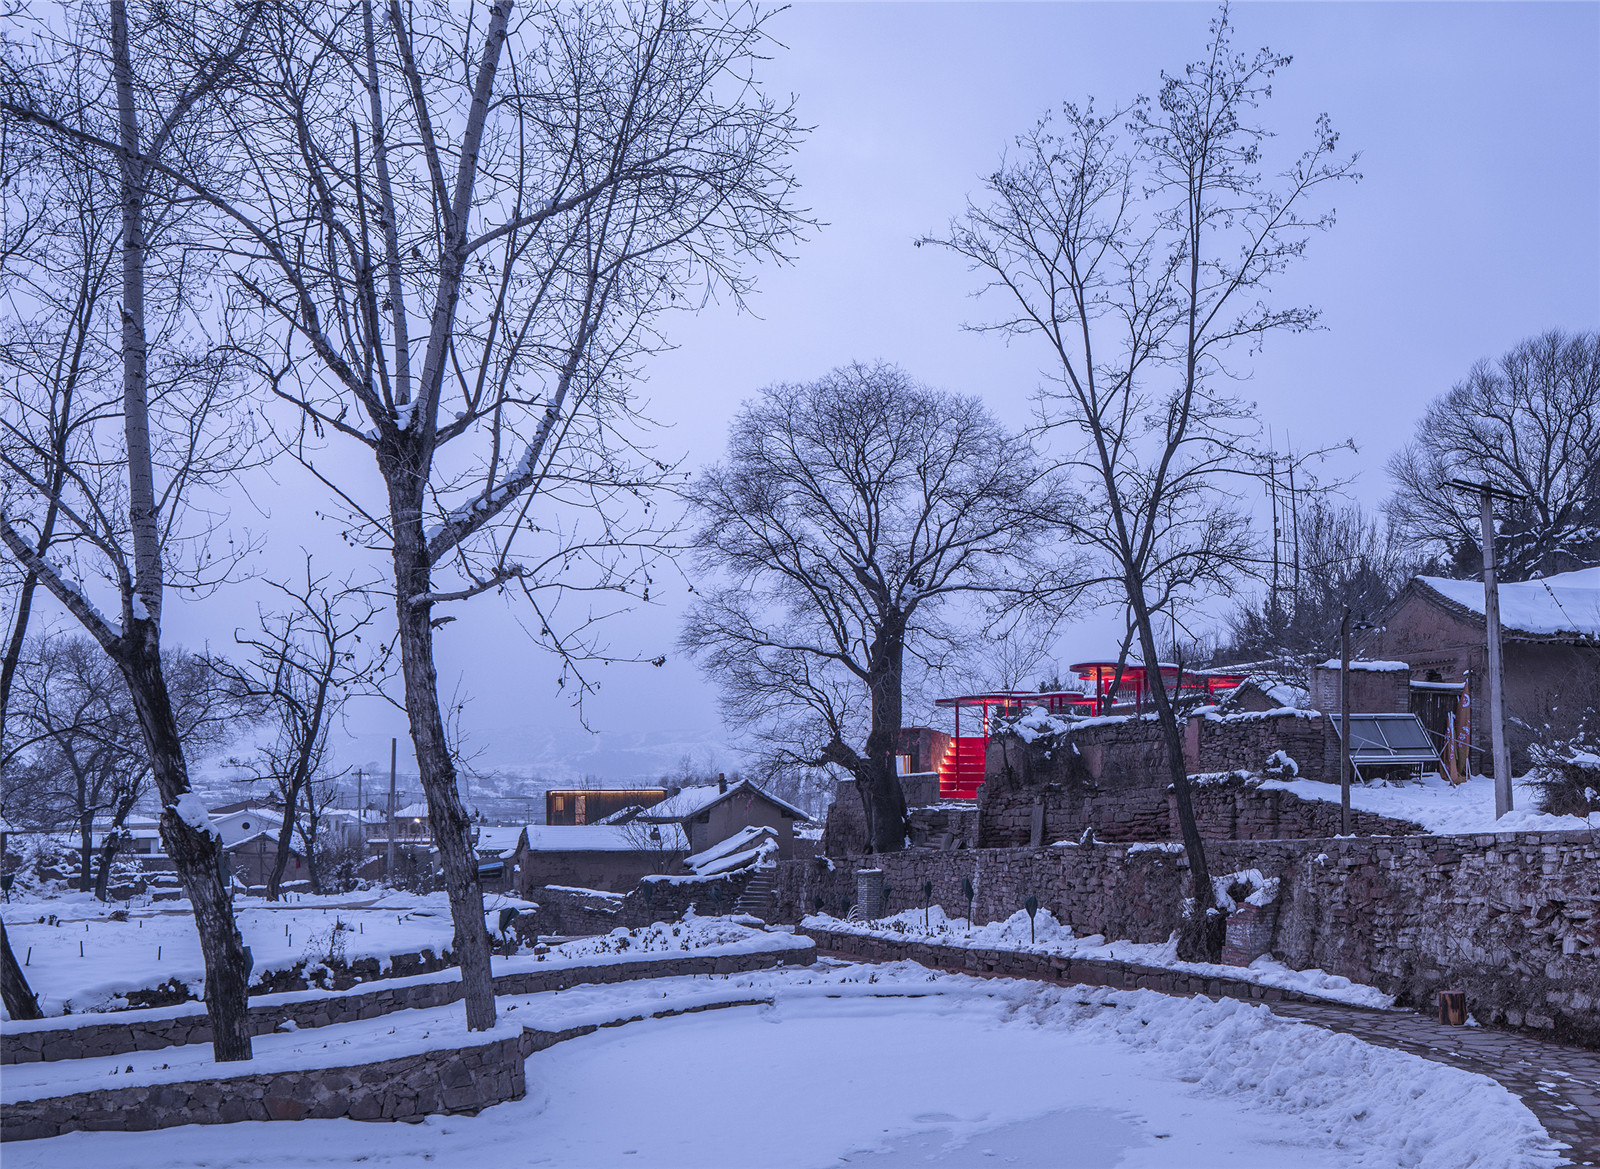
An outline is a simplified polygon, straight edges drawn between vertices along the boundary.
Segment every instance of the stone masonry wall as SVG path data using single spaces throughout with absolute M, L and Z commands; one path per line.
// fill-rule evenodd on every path
M 1213 876 L 1254 868 L 1280 880 L 1280 910 L 1271 952 L 1296 969 L 1315 967 L 1378 987 L 1405 1004 L 1430 1007 L 1439 989 L 1461 989 L 1478 1021 L 1525 1028 L 1600 1046 L 1600 842 L 1590 833 L 1503 833 L 1482 835 L 1211 842 L 1206 846 Z M 915 850 L 825 862 L 791 862 L 779 865 L 778 920 L 794 921 L 814 911 L 817 896 L 832 915 L 853 892 L 856 867 L 881 868 L 892 891 L 888 912 L 921 906 L 923 881 L 934 883 L 933 901 L 954 917 L 967 915 L 962 878 L 975 887 L 974 916 L 980 922 L 1010 917 L 1029 894 L 1077 932 L 1140 942 L 1163 942 L 1177 928 L 1186 859 L 1177 847 L 1134 844 L 960 851 Z
M 431 1113 L 471 1112 L 525 1095 L 523 1037 L 512 1035 L 483 1044 L 411 1054 L 371 1064 L 230 1077 L 226 1079 L 102 1089 L 70 1095 L 8 1104 L 0 1129 L 0 1139 L 7 1141 L 50 1137 L 73 1131 L 141 1131 L 187 1124 L 211 1124 L 247 1121 L 348 1118 L 359 1120 L 414 1120 Z
M 1085 776 L 1075 758 L 1060 745 L 1024 744 L 1014 740 L 1000 742 L 1008 749 L 1010 768 L 991 774 L 978 792 L 978 845 L 986 848 L 1031 847 L 1078 839 L 1092 827 L 1097 840 L 1104 842 L 1164 841 L 1180 838 L 1175 798 L 1164 776 L 1151 777 L 1147 784 L 1105 790 Z M 1282 789 L 1262 789 L 1242 776 L 1192 776 L 1192 801 L 1201 837 L 1219 840 L 1255 840 L 1328 837 L 1341 833 L 1340 806 L 1330 800 L 1309 800 Z M 1417 824 L 1352 808 L 1352 831 L 1358 835 L 1409 835 L 1423 832 Z M 1257 770 L 1270 752 L 1239 749 L 1234 758 L 1255 757 Z M 1308 719 L 1273 719 L 1274 723 L 1301 729 Z M 1243 724 L 1248 740 L 1265 722 Z
M 1191 801 L 1201 835 L 1207 840 L 1277 840 L 1333 837 L 1342 833 L 1341 806 L 1331 800 L 1305 799 L 1287 790 L 1259 787 L 1255 781 L 1235 775 L 1192 777 Z M 1350 811 L 1353 836 L 1408 836 L 1425 834 L 1422 825 L 1354 808 Z M 1168 839 L 1179 838 L 1176 796 L 1168 790 Z M 1329 786 L 1330 795 L 1336 795 L 1338 790 Z
M 104 1022 L 80 1022 L 77 1026 L 61 1027 L 58 1020 L 7 1024 L 0 1050 L 0 1064 L 83 1058 L 211 1042 L 211 1030 L 206 1015 L 140 1011 L 108 1013 Z M 499 975 L 494 980 L 497 995 L 523 995 L 563 989 L 582 984 L 628 981 L 633 979 L 737 972 L 812 961 L 810 950 L 728 955 L 683 955 L 584 965 L 558 966 Z M 378 1017 L 399 1010 L 447 1005 L 461 998 L 459 979 L 384 986 L 370 990 L 250 1006 L 248 1020 L 252 1035 L 264 1034 L 289 1021 L 303 1029 Z
M 1328 730 L 1323 716 L 1280 710 L 1223 715 L 1193 715 L 1186 725 L 1186 755 L 1190 773 L 1215 773 L 1241 769 L 1260 773 L 1269 756 L 1283 749 L 1298 764 L 1300 778 L 1337 781 L 1337 770 L 1328 775 L 1326 768 Z
M 879 962 L 910 960 L 932 967 L 980 976 L 1015 977 L 1070 984 L 1131 989 L 1151 989 L 1170 994 L 1205 994 L 1214 998 L 1232 998 L 1264 1002 L 1313 1000 L 1301 993 L 1248 981 L 1107 958 L 1086 958 L 1028 952 L 943 945 L 920 940 L 867 936 L 847 931 L 807 927 L 799 930 L 828 953 Z

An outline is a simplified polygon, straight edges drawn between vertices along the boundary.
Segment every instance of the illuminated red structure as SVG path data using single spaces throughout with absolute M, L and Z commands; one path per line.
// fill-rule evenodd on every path
M 1049 715 L 1086 717 L 1111 713 L 1135 713 L 1143 710 L 1150 693 L 1146 671 L 1142 665 L 1125 664 L 1119 669 L 1117 662 L 1085 662 L 1071 666 L 1072 671 L 1094 687 L 1092 691 L 1023 692 L 1007 691 L 947 697 L 936 700 L 936 706 L 952 708 L 955 715 L 955 733 L 937 768 L 941 800 L 973 800 L 983 780 L 986 750 L 994 719 L 1012 718 L 1033 707 L 1042 707 Z M 1213 698 L 1240 685 L 1248 675 L 1221 671 L 1187 671 L 1176 665 L 1163 663 L 1158 667 L 1165 690 L 1175 698 Z M 962 710 L 968 710 L 968 734 L 962 734 Z

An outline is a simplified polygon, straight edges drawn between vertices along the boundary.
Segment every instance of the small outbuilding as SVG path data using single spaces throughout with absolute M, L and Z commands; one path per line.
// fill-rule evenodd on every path
M 549 885 L 622 893 L 634 887 L 643 876 L 674 872 L 690 849 L 678 825 L 645 823 L 635 820 L 623 825 L 528 825 L 516 855 L 516 887 L 524 898 L 536 900 L 533 890 Z
M 717 785 L 686 788 L 640 813 L 633 822 L 678 825 L 687 839 L 690 853 L 701 853 L 747 828 L 763 826 L 772 829 L 779 859 L 791 859 L 794 854 L 794 830 L 797 823 L 811 823 L 810 816 L 802 810 L 772 795 L 750 781 L 743 780 L 730 785 L 720 780 Z

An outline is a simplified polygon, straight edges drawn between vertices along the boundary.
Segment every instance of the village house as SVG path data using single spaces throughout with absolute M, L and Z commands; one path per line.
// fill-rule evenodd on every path
M 516 888 L 517 860 L 527 846 L 526 829 L 520 825 L 506 826 L 483 826 L 477 830 L 474 846 L 478 864 L 478 878 L 480 886 L 485 893 L 506 893 Z
M 674 823 L 657 824 L 635 821 L 619 825 L 528 825 L 517 845 L 515 886 L 525 899 L 536 900 L 533 891 L 548 885 L 622 892 L 632 889 L 643 876 L 675 872 L 690 850 L 682 830 Z
M 266 886 L 275 863 L 278 847 L 276 832 L 263 830 L 244 838 L 224 844 L 228 875 L 248 888 L 257 889 Z M 303 854 L 292 846 L 283 876 L 284 883 L 308 880 L 309 874 Z
M 1506 714 L 1515 768 L 1526 754 L 1528 730 L 1550 725 L 1557 738 L 1576 728 L 1570 725 L 1600 699 L 1600 566 L 1534 580 L 1499 584 Z M 1484 589 L 1480 581 L 1418 576 L 1412 580 L 1375 620 L 1376 628 L 1361 633 L 1355 642 L 1361 657 L 1404 662 L 1414 691 L 1464 686 L 1468 702 L 1487 708 L 1487 643 Z M 1474 770 L 1485 774 L 1492 769 L 1487 718 L 1479 716 L 1470 721 L 1471 764 Z
M 747 779 L 730 785 L 720 778 L 718 784 L 686 788 L 640 813 L 634 822 L 679 826 L 686 838 L 689 852 L 699 853 L 749 827 L 764 826 L 772 828 L 781 860 L 794 857 L 795 825 L 810 822 L 809 814 L 773 796 Z

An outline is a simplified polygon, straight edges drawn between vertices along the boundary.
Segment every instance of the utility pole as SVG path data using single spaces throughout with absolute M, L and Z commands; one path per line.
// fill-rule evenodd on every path
M 387 806 L 387 841 L 385 878 L 392 885 L 395 866 L 395 827 L 397 739 L 391 738 L 391 762 Z
M 1522 496 L 1492 486 L 1486 481 L 1478 483 L 1462 480 L 1449 480 L 1443 486 L 1476 494 L 1479 501 L 1488 665 L 1489 715 L 1491 733 L 1496 817 L 1501 818 L 1513 809 L 1513 798 L 1509 754 L 1504 725 L 1503 691 L 1504 687 L 1501 634 L 1494 546 L 1493 499 L 1515 502 Z
M 1340 731 L 1341 835 L 1351 836 L 1351 807 L 1350 796 L 1351 774 L 1350 741 L 1350 699 L 1349 676 L 1350 655 L 1349 644 L 1350 622 L 1350 609 L 1347 604 L 1343 609 L 1341 622 Z

